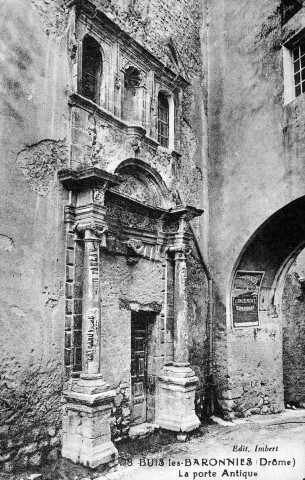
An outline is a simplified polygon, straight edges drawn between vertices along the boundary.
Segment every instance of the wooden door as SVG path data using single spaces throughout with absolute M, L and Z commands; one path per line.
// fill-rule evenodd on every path
M 143 312 L 132 312 L 131 317 L 131 424 L 137 424 L 146 422 L 147 416 L 147 365 L 148 343 L 148 323 Z

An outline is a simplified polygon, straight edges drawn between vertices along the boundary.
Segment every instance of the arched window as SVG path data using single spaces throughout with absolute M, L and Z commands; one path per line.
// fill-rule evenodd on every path
M 160 92 L 158 96 L 158 140 L 162 147 L 168 148 L 169 144 L 169 105 L 168 98 L 164 92 Z
M 82 62 L 82 73 L 81 92 L 83 96 L 95 102 L 95 103 L 99 103 L 100 91 L 100 84 L 102 72 L 102 57 L 101 53 L 100 46 L 96 40 L 90 36 L 85 36 L 83 41 Z

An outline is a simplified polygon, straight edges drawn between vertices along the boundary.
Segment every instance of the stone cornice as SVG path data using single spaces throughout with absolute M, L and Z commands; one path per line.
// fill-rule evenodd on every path
M 97 167 L 86 167 L 86 168 L 77 170 L 67 169 L 60 170 L 58 173 L 58 177 L 60 181 L 66 189 L 74 191 L 79 191 L 83 190 L 87 188 L 92 188 L 107 184 L 108 188 L 110 188 L 120 184 L 124 180 L 118 175 L 114 175 L 107 172 Z
M 95 114 L 120 128 L 127 130 L 129 126 L 129 124 L 113 114 L 113 113 L 98 105 L 91 100 L 84 97 L 78 93 L 74 93 L 70 94 L 69 99 L 69 105 L 78 107 L 91 113 Z M 143 134 L 147 133 L 144 127 L 139 127 L 143 129 Z
M 77 107 L 82 109 L 88 112 L 98 116 L 104 120 L 117 127 L 124 130 L 127 135 L 138 137 L 145 143 L 156 151 L 160 147 L 160 143 L 155 139 L 147 135 L 146 129 L 141 125 L 131 124 L 119 118 L 109 111 L 90 100 L 75 92 L 69 95 L 69 105 L 72 107 Z M 180 153 L 174 150 L 170 151 L 167 149 L 161 147 L 163 152 L 170 153 L 174 158 L 178 158 L 182 155 Z
M 179 205 L 175 207 L 170 209 L 169 209 L 168 213 L 171 217 L 172 218 L 178 219 L 183 218 L 188 221 L 198 216 L 200 216 L 204 213 L 204 209 L 199 209 L 195 207 L 187 205 Z

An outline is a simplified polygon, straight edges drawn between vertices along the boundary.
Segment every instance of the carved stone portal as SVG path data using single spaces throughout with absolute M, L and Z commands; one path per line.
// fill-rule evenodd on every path
M 186 257 L 191 251 L 190 243 L 191 235 L 188 229 L 188 221 L 203 212 L 192 207 L 178 206 L 167 209 L 140 202 L 125 193 L 109 190 L 123 182 L 123 177 L 110 174 L 96 167 L 76 171 L 61 171 L 59 176 L 63 184 L 71 193 L 69 197 L 73 202 L 66 209 L 66 223 L 83 247 L 82 290 L 82 371 L 79 379 L 71 378 L 63 395 L 66 400 L 64 420 L 64 430 L 62 456 L 93 468 L 105 463 L 115 465 L 117 458 L 117 450 L 111 441 L 110 422 L 111 408 L 115 393 L 104 381 L 101 372 L 100 342 L 103 325 L 103 315 L 101 310 L 100 273 L 100 249 L 104 248 L 116 253 L 116 249 L 111 250 L 111 242 L 120 245 L 120 253 L 126 255 L 127 261 L 131 267 L 142 257 L 152 260 L 160 259 L 161 251 L 174 265 L 174 297 L 174 362 L 164 366 L 157 385 L 156 398 L 155 420 L 161 427 L 175 431 L 190 431 L 201 425 L 195 413 L 195 392 L 198 381 L 188 362 L 188 351 L 187 270 Z M 129 175 L 135 171 L 135 166 L 127 164 Z M 138 165 L 136 179 L 140 178 Z M 157 190 L 152 189 L 152 193 L 156 194 Z M 152 178 L 154 172 L 149 172 Z

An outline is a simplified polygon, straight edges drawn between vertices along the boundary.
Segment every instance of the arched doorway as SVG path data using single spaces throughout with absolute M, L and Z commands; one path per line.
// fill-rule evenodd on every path
M 233 270 L 230 288 L 230 305 L 228 319 L 228 366 L 231 389 L 228 404 L 234 416 L 275 413 L 284 409 L 284 398 L 283 361 L 287 355 L 288 341 L 283 357 L 283 323 L 282 300 L 286 277 L 292 264 L 305 245 L 305 197 L 301 197 L 282 208 L 269 218 L 251 237 L 240 254 Z M 288 333 L 286 329 L 284 336 Z

